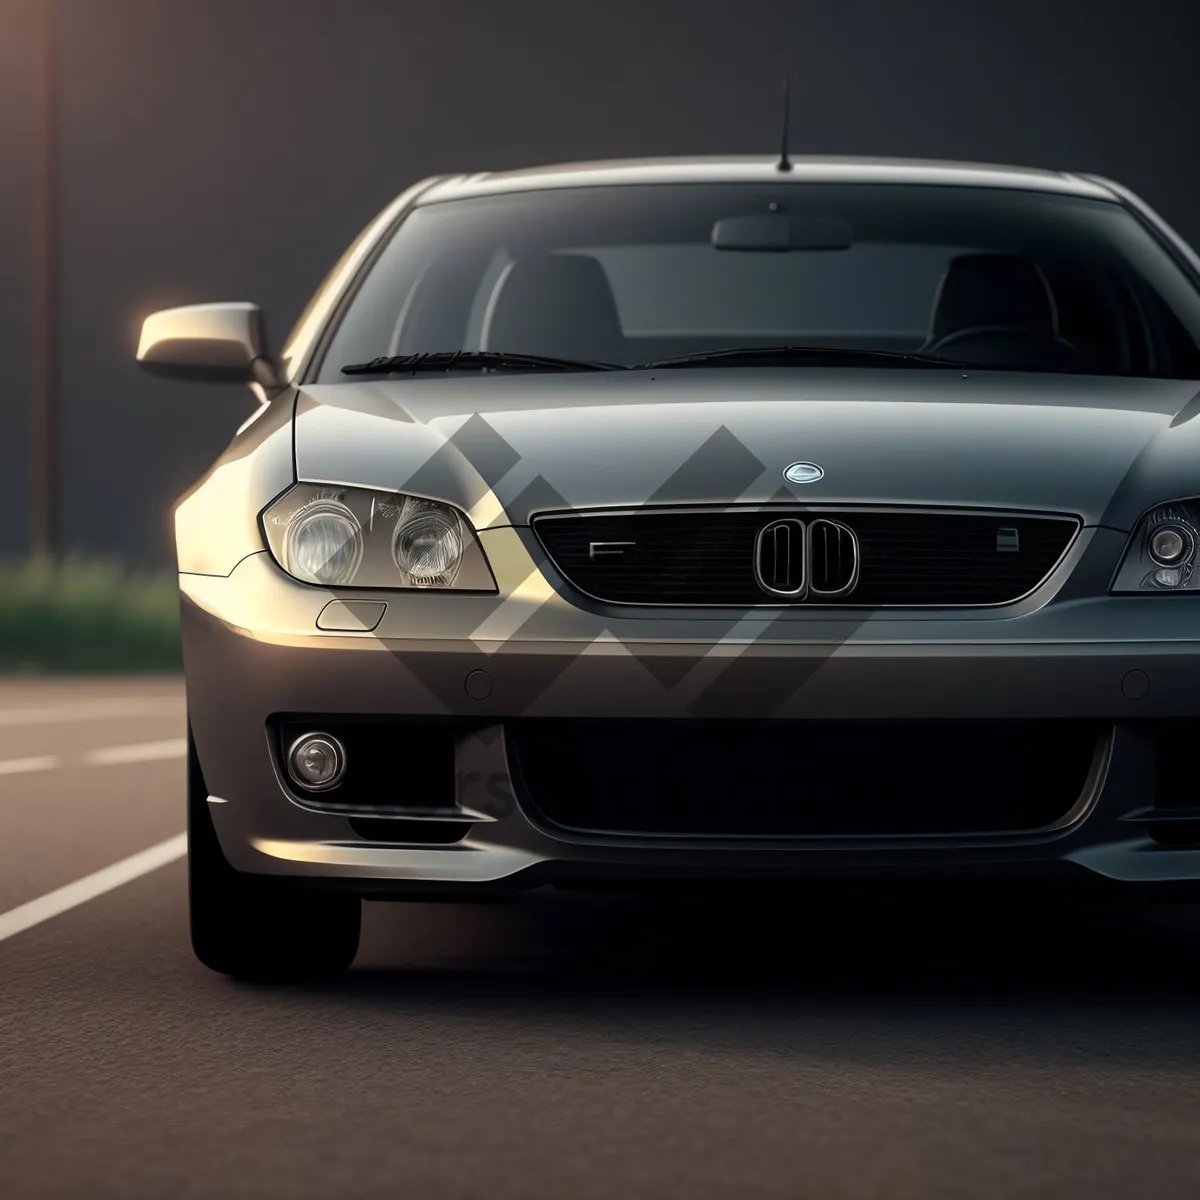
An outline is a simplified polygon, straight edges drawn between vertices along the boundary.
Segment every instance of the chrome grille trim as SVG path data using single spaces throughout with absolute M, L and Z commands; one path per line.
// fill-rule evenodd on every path
M 591 601 L 616 609 L 673 609 L 681 612 L 700 610 L 784 609 L 797 613 L 833 609 L 920 611 L 1009 609 L 1033 597 L 1056 577 L 1087 527 L 1077 513 L 965 507 L 839 503 L 835 501 L 814 505 L 785 504 L 624 506 L 532 512 L 529 527 L 549 563 L 570 589 Z M 689 600 L 626 600 L 603 596 L 578 583 L 554 552 L 538 528 L 546 523 L 588 518 L 633 518 L 677 515 L 758 515 L 764 526 L 786 517 L 815 523 L 825 519 L 837 525 L 856 516 L 882 514 L 908 515 L 917 518 L 941 516 L 1067 523 L 1073 526 L 1057 557 L 1034 584 L 1013 597 L 1001 600 L 935 603 L 893 602 L 856 602 L 851 594 L 844 600 L 819 596 L 795 600 L 764 600 L 756 602 L 704 602 Z

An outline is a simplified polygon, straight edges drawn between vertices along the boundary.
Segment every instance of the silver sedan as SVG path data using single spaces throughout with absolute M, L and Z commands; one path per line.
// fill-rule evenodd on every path
M 1200 260 L 1150 209 L 1119 185 L 1080 175 L 938 163 L 750 159 L 628 162 L 430 179 L 402 194 L 352 244 L 277 352 L 254 304 L 209 304 L 157 313 L 145 321 L 137 360 L 164 377 L 245 382 L 260 406 L 175 511 L 189 722 L 190 887 L 194 950 L 211 969 L 236 976 L 280 978 L 345 969 L 357 952 L 361 897 L 472 896 L 534 888 L 995 873 L 1157 884 L 1200 880 L 1200 813 L 1194 783 L 1200 707 Z

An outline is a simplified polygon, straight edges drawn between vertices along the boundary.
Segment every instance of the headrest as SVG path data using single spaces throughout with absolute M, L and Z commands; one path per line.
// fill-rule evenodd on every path
M 1004 254 L 971 254 L 956 257 L 949 263 L 938 290 L 933 309 L 931 339 L 939 339 L 966 329 L 980 327 L 1012 327 L 1052 337 L 1057 334 L 1057 317 L 1053 299 L 1043 275 L 1034 261 L 1023 256 Z
M 612 288 L 601 264 L 590 256 L 562 254 L 517 260 L 510 268 L 501 285 L 485 335 L 485 349 L 600 361 L 620 360 L 623 336 Z

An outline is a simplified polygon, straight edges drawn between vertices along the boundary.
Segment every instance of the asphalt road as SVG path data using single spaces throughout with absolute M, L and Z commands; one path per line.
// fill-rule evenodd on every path
M 0 683 L 0 1198 L 47 1197 L 579 1198 L 691 1197 L 958 1200 L 980 1197 L 1194 1199 L 1200 1192 L 1200 916 L 1188 907 L 1016 895 L 803 895 L 788 903 L 539 895 L 508 905 L 367 905 L 362 954 L 346 980 L 316 988 L 235 985 L 196 964 L 187 945 L 183 862 L 173 838 L 183 830 L 183 700 L 178 683 Z M 96 895 L 63 911 L 63 889 L 154 845 L 168 863 Z

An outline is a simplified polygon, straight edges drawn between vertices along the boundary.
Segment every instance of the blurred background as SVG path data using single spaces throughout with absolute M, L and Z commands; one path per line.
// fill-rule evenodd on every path
M 774 152 L 779 136 L 781 78 L 793 76 L 794 152 L 947 157 L 1099 172 L 1130 184 L 1193 242 L 1200 242 L 1200 5 L 1179 0 L 1010 0 L 1006 3 L 878 0 L 614 0 L 588 5 L 551 0 L 436 0 L 0 0 L 0 511 L 0 558 L 17 561 L 29 551 L 34 171 L 42 138 L 35 102 L 44 83 L 37 24 L 51 5 L 58 42 L 56 155 L 61 204 L 58 321 L 61 468 L 58 549 L 154 570 L 170 567 L 169 509 L 254 407 L 248 390 L 154 382 L 131 362 L 140 319 L 155 307 L 242 298 L 264 304 L 276 345 L 345 245 L 399 190 L 424 175 L 628 155 Z

